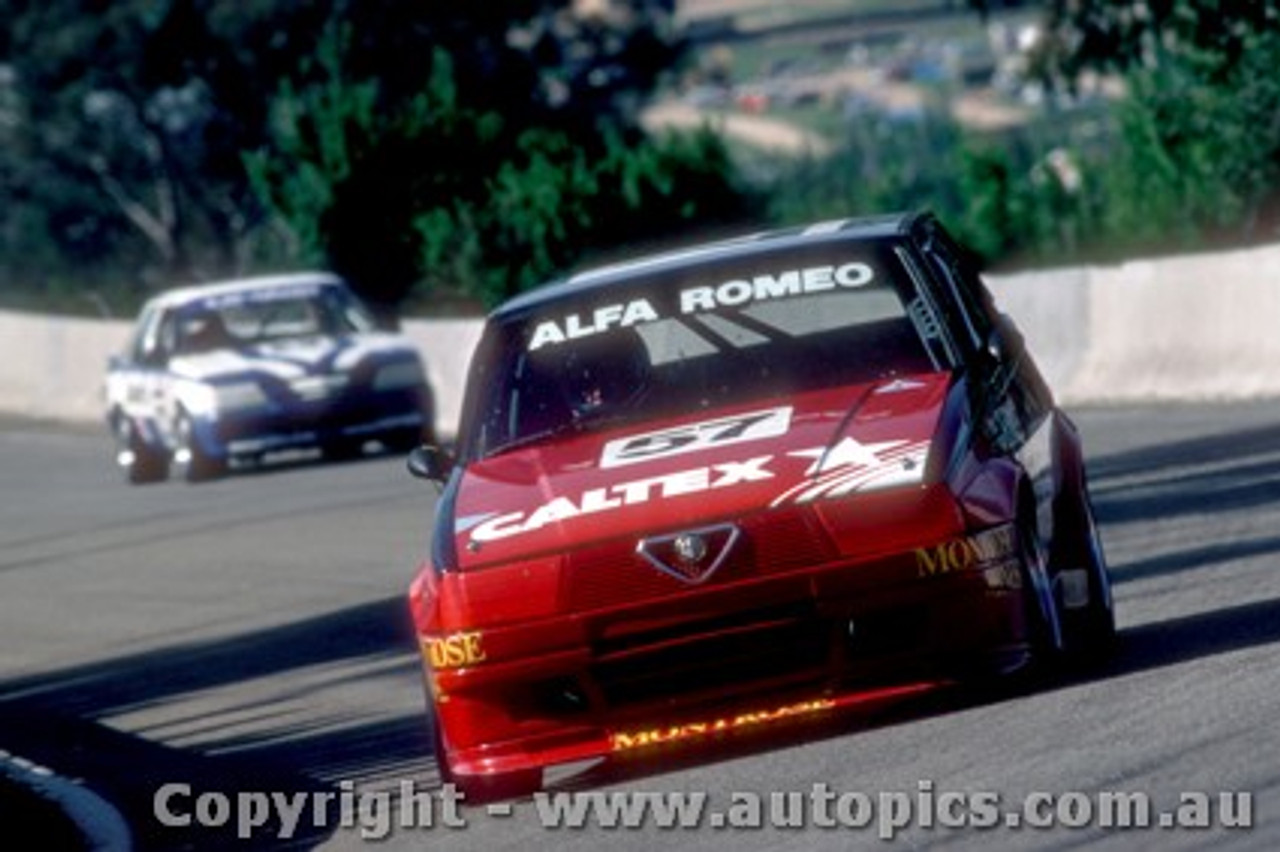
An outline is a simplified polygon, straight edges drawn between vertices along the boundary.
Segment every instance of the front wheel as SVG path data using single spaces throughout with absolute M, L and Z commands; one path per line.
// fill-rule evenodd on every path
M 350 461 L 361 458 L 364 454 L 364 444 L 363 440 L 343 439 L 338 439 L 322 444 L 321 453 L 324 460 L 330 462 L 339 462 Z
M 393 454 L 407 454 L 421 445 L 434 443 L 433 437 L 418 429 L 409 429 L 388 434 L 381 439 L 381 443 L 386 451 Z
M 1024 517 L 1018 524 L 1017 533 L 1022 575 L 1027 638 L 1030 649 L 1031 667 L 1036 670 L 1055 667 L 1063 655 L 1063 632 L 1060 612 L 1047 571 L 1045 553 L 1033 520 Z
M 1087 665 L 1102 661 L 1115 649 L 1117 634 L 1110 578 L 1095 520 L 1087 495 L 1082 495 L 1081 534 L 1078 542 L 1086 586 L 1087 601 L 1083 606 L 1072 608 L 1063 606 L 1063 629 L 1066 655 L 1073 664 Z
M 173 459 L 187 482 L 194 483 L 215 479 L 225 475 L 227 468 L 226 461 L 209 455 L 201 446 L 194 433 L 194 426 L 189 415 L 185 411 L 179 413 L 174 426 L 175 444 Z
M 115 439 L 117 464 L 124 469 L 128 481 L 132 484 L 143 484 L 164 481 L 168 476 L 168 459 L 165 454 L 150 447 L 143 441 L 132 421 L 123 414 L 116 414 L 113 429 Z

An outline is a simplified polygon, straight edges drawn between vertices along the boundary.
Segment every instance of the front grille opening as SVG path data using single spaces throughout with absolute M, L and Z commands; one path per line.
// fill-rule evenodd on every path
M 590 671 L 608 705 L 615 706 L 711 691 L 762 682 L 810 679 L 829 663 L 831 646 L 829 624 L 812 616 L 791 613 L 747 619 L 740 615 L 706 621 L 599 644 L 596 662 Z
M 591 709 L 588 693 L 576 677 L 559 677 L 534 684 L 533 695 L 534 703 L 542 713 L 555 717 L 570 716 L 585 713 Z
M 922 646 L 928 624 L 926 614 L 920 607 L 897 607 L 853 616 L 852 629 L 848 631 L 849 649 L 853 660 L 913 651 Z

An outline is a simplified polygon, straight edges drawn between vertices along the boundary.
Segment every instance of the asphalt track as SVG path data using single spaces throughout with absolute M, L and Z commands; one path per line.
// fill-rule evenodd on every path
M 190 783 L 192 793 L 394 791 L 403 782 L 436 786 L 421 709 L 421 691 L 402 593 L 427 542 L 433 491 L 408 477 L 398 457 L 324 465 L 301 459 L 205 485 L 126 486 L 111 466 L 105 434 L 9 422 L 0 427 L 0 747 L 83 783 L 127 818 L 137 848 L 227 848 L 235 829 L 165 828 L 153 816 L 154 793 L 164 783 Z M 888 712 L 822 723 L 560 780 L 564 789 L 706 792 L 721 807 L 744 791 L 809 793 L 821 782 L 833 793 L 906 793 L 916 810 L 945 793 L 998 793 L 1002 805 L 1019 804 L 1030 793 L 1142 792 L 1158 811 L 1178 805 L 1180 793 L 1251 793 L 1253 829 L 951 828 L 918 824 L 884 843 L 874 822 L 866 828 L 732 829 L 548 830 L 527 802 L 505 817 L 468 807 L 466 829 L 394 827 L 380 844 L 366 843 L 359 830 L 305 819 L 289 845 L 278 839 L 274 823 L 257 830 L 254 846 L 338 849 L 764 849 L 1280 849 L 1280 569 L 1280 403 L 1078 409 L 1104 542 L 1114 572 L 1122 645 L 1117 657 L 1102 669 L 1002 694 L 945 693 Z

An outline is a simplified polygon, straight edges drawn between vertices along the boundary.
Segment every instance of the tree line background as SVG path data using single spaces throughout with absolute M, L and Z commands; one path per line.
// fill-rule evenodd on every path
M 687 65 L 689 48 L 674 20 L 676 0 L 508 0 L 457 5 L 401 1 L 0 0 L 0 302 L 127 316 L 146 295 L 175 284 L 271 270 L 321 266 L 336 270 L 387 314 L 484 307 L 587 262 L 634 250 L 751 228 L 911 207 L 932 207 L 989 265 L 1077 262 L 1277 238 L 1280 209 L 1280 0 L 1044 0 L 1042 33 L 1027 70 L 1053 95 L 1039 120 L 999 137 L 966 132 L 941 108 L 908 125 L 882 118 L 849 125 L 835 155 L 745 167 L 713 132 L 646 134 L 638 120 L 643 105 Z M 1092 111 L 1053 108 L 1072 99 L 1088 71 L 1118 75 L 1126 94 Z M 972 15 L 988 15 L 995 0 L 969 0 Z

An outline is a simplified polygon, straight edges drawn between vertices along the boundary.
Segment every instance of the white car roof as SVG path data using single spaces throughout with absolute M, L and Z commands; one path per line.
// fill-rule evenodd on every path
M 149 300 L 150 304 L 166 307 L 215 296 L 309 284 L 341 284 L 342 280 L 335 274 L 322 271 L 311 271 L 257 276 L 184 286 L 162 292 Z

